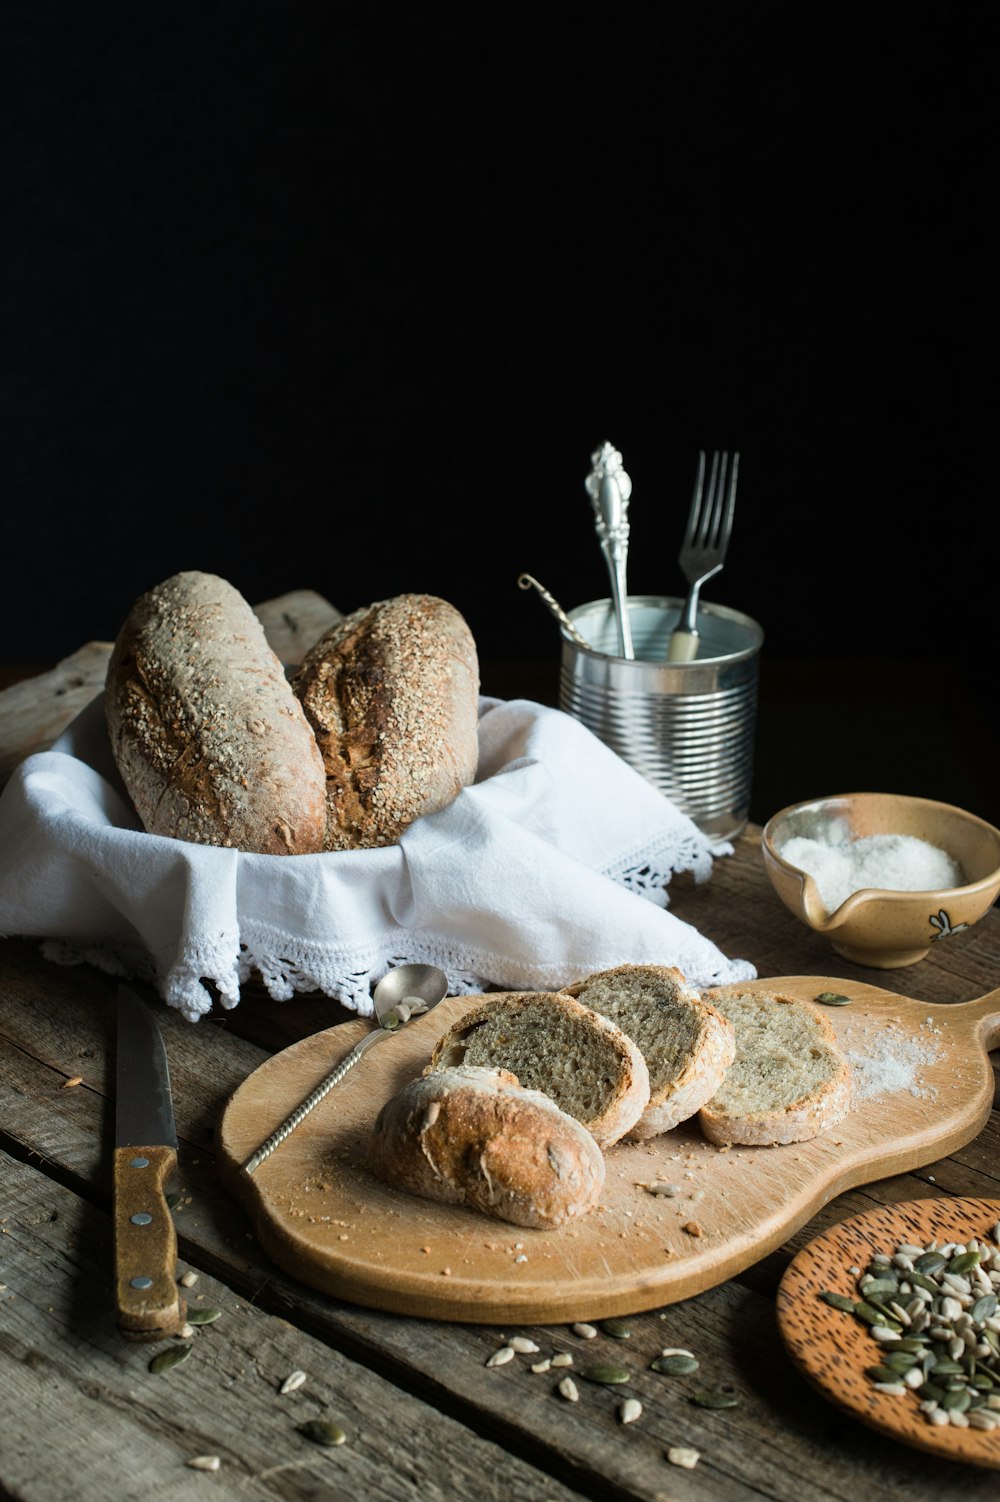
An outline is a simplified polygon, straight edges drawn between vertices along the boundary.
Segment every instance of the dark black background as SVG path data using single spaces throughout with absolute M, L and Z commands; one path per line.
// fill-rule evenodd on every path
M 722 5 L 529 9 L 509 6 L 357 7 L 327 4 L 55 5 L 43 1 L 3 7 L 2 526 L 1 662 L 53 662 L 89 639 L 111 639 L 137 593 L 182 567 L 221 572 L 252 601 L 313 587 L 343 610 L 408 589 L 443 594 L 467 615 L 483 659 L 556 663 L 559 631 L 539 600 L 516 587 L 522 569 L 537 574 L 567 608 L 608 593 L 584 482 L 593 448 L 609 437 L 633 480 L 629 582 L 632 593 L 678 593 L 677 559 L 699 448 L 741 451 L 737 520 L 726 566 L 704 596 L 750 613 L 765 627 L 756 817 L 791 798 L 867 785 L 928 794 L 1000 816 L 993 772 L 995 332 L 992 328 L 995 64 L 989 7 Z

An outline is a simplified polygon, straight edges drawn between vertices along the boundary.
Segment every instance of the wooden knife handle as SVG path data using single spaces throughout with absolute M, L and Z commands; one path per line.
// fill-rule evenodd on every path
M 164 1192 L 164 1183 L 176 1164 L 176 1152 L 171 1147 L 130 1147 L 115 1148 L 113 1163 L 113 1187 L 116 1303 L 119 1328 L 129 1339 L 154 1341 L 179 1333 L 187 1312 L 176 1281 L 177 1234 Z

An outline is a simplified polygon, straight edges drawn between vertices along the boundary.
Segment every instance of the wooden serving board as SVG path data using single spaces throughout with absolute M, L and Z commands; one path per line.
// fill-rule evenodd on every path
M 606 1153 L 607 1179 L 600 1203 L 581 1221 L 551 1232 L 523 1229 L 462 1206 L 443 1206 L 384 1186 L 366 1169 L 366 1147 L 376 1113 L 387 1098 L 423 1070 L 437 1037 L 483 997 L 448 998 L 367 1055 L 250 1177 L 241 1165 L 369 1029 L 369 1021 L 342 1024 L 299 1041 L 261 1065 L 230 1098 L 218 1126 L 219 1168 L 225 1183 L 247 1208 L 260 1241 L 274 1261 L 305 1283 L 344 1300 L 392 1312 L 468 1323 L 563 1322 L 642 1312 L 684 1299 L 728 1279 L 780 1246 L 826 1202 L 852 1187 L 926 1164 L 965 1145 L 981 1131 L 992 1107 L 993 1077 L 987 1051 L 1000 1040 L 1000 991 L 958 1006 L 919 1002 L 870 985 L 811 975 L 748 982 L 730 989 L 775 991 L 808 1000 L 827 990 L 849 996 L 851 1005 L 823 1009 L 846 1052 L 870 1059 L 891 1039 L 933 1055 L 906 1085 L 859 1098 L 847 1119 L 812 1141 L 780 1147 L 718 1149 L 707 1142 L 694 1121 L 647 1143 L 615 1146 Z M 652 1194 L 644 1186 L 660 1179 L 680 1186 L 676 1198 Z M 866 1065 L 855 1077 L 874 1083 Z

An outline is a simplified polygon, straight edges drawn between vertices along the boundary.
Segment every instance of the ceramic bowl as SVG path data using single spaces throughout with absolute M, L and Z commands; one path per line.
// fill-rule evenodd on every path
M 787 806 L 769 818 L 762 832 L 762 852 L 767 872 L 780 899 L 800 920 L 827 938 L 838 955 L 862 965 L 882 969 L 911 965 L 926 956 L 932 945 L 962 933 L 981 918 L 1000 894 L 1000 830 L 961 808 L 913 796 L 872 793 L 858 793 L 826 797 Z M 788 840 L 798 835 L 836 844 L 869 835 L 910 835 L 944 851 L 960 866 L 964 884 L 935 890 L 907 891 L 867 888 L 851 893 L 833 912 L 824 907 L 815 878 L 789 862 L 780 852 Z

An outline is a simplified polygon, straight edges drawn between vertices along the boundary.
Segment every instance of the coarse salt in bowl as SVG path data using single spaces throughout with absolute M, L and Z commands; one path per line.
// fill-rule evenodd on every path
M 993 904 L 1000 892 L 1000 831 L 975 815 L 948 804 L 907 795 L 860 793 L 826 797 L 791 805 L 772 815 L 762 830 L 762 853 L 767 871 L 778 896 L 797 917 L 827 938 L 837 954 L 857 963 L 879 969 L 903 967 L 924 958 L 932 944 L 968 930 Z

